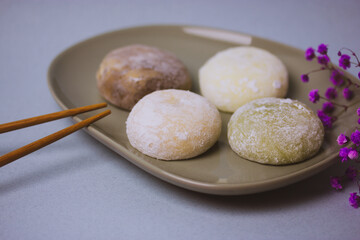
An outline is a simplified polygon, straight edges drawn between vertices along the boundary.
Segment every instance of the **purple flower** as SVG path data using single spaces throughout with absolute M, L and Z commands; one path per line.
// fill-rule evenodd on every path
M 351 149 L 347 148 L 341 148 L 339 152 L 339 156 L 341 157 L 341 162 L 344 162 L 348 160 L 348 153 L 349 153 Z
M 351 63 L 350 62 L 350 56 L 345 54 L 341 55 L 341 56 L 339 60 L 339 67 L 340 65 L 343 69 L 347 70 L 345 69 L 350 68 Z
M 325 97 L 329 99 L 335 99 L 337 96 L 337 92 L 335 88 L 334 88 L 331 87 L 327 89 L 325 93 Z
M 352 97 L 352 91 L 348 88 L 344 88 L 343 91 L 343 95 L 346 100 L 350 100 Z
M 349 202 L 350 205 L 355 208 L 358 208 L 360 203 L 360 196 L 356 194 L 358 193 L 354 192 L 352 193 L 350 193 Z
M 326 55 L 321 55 L 323 56 L 318 56 L 317 60 L 318 58 L 318 63 L 323 65 L 327 65 L 330 60 L 328 56 Z
M 307 74 L 303 74 L 302 76 L 301 74 L 301 78 L 302 82 L 308 82 L 309 80 L 309 76 Z
M 315 59 L 315 52 L 313 48 L 309 47 L 305 52 L 305 56 L 306 60 L 311 61 L 314 57 Z
M 330 181 L 331 187 L 337 190 L 339 190 L 343 188 L 340 181 L 341 180 L 340 177 L 335 177 L 331 176 L 330 179 Z
M 337 141 L 339 145 L 343 145 L 349 141 L 347 140 L 349 140 L 347 136 L 343 134 L 340 134 L 337 139 Z
M 348 154 L 348 157 L 352 160 L 357 159 L 359 155 L 357 151 L 355 149 L 351 149 Z
M 318 89 L 314 89 L 310 91 L 309 94 L 309 100 L 314 103 L 316 103 L 320 98 L 319 94 L 318 93 Z
M 332 125 L 333 119 L 329 116 L 324 113 L 324 111 L 320 110 L 319 111 L 318 109 L 317 114 L 319 118 L 323 124 L 325 128 L 330 128 L 328 129 L 332 128 Z
M 360 117 L 358 120 L 358 124 L 360 124 Z
M 354 130 L 356 131 L 352 133 L 350 137 L 351 141 L 358 146 L 359 144 L 360 146 L 360 131 L 356 130 Z
M 343 76 L 342 72 L 335 69 L 336 70 L 333 70 L 330 77 L 330 81 L 331 81 L 333 85 L 338 86 L 342 85 L 344 81 L 342 77 L 343 77 Z
M 322 109 L 324 113 L 329 113 L 333 112 L 334 108 L 335 109 L 334 105 L 330 102 L 324 102 L 322 106 Z
M 318 47 L 318 48 L 317 52 L 323 55 L 327 54 L 328 48 L 327 49 L 327 45 L 323 44 L 320 44 Z
M 360 108 L 358 108 L 357 111 L 357 115 L 360 116 Z
M 341 51 L 338 51 L 337 55 L 340 56 L 342 55 Z
M 345 172 L 346 176 L 351 180 L 355 180 L 357 175 L 357 169 L 356 169 L 352 166 L 351 166 L 347 168 Z
M 358 78 L 360 79 L 360 71 L 358 74 Z

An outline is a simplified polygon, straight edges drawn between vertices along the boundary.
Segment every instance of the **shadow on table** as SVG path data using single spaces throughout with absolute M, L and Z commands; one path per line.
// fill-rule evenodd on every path
M 73 140 L 69 141 L 64 141 L 60 144 L 53 144 L 46 147 L 46 151 L 39 150 L 1 168 L 0 167 L 1 172 L 6 173 L 0 175 L 0 197 L 29 187 L 56 178 L 61 177 L 72 172 L 76 172 L 88 168 L 92 168 L 102 164 L 89 156 L 84 156 L 79 153 L 77 144 L 74 144 Z M 60 152 L 64 152 L 66 148 L 66 154 L 59 157 Z M 85 141 L 96 141 L 91 139 Z M 17 164 L 19 166 L 9 166 Z
M 190 205 L 192 204 L 197 206 L 200 208 L 215 209 L 218 211 L 235 212 L 239 211 L 243 212 L 248 211 L 254 212 L 261 211 L 262 213 L 265 211 L 274 211 L 279 209 L 290 208 L 307 204 L 313 201 L 319 201 L 332 194 L 334 190 L 330 186 L 329 177 L 340 174 L 344 171 L 345 167 L 339 164 L 334 164 L 334 165 L 318 174 L 307 179 L 291 185 L 274 190 L 260 193 L 246 195 L 232 196 L 220 196 L 200 193 L 187 190 L 171 185 L 161 181 L 157 181 L 161 186 L 156 187 L 164 188 L 163 192 L 167 191 L 171 198 L 180 198 L 179 201 L 186 202 Z

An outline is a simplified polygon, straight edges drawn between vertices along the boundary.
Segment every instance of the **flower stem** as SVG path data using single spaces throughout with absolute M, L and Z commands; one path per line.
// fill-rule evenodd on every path
M 332 101 L 328 101 L 330 100 L 322 96 L 320 96 L 320 98 L 327 101 L 328 102 L 330 102 L 334 105 L 344 108 L 344 112 L 345 111 L 349 108 L 348 107 L 347 105 L 340 104 L 336 102 Z
M 360 62 L 355 52 L 348 48 L 344 47 L 340 49 L 340 51 L 344 49 L 350 51 L 355 58 L 356 58 L 358 66 L 360 66 Z
M 306 74 L 309 74 L 321 71 L 327 70 L 327 68 L 323 67 L 319 68 L 321 69 L 316 69 L 309 72 Z

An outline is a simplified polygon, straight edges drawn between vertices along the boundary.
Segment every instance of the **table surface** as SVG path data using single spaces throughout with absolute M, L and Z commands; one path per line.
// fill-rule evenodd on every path
M 92 138 L 84 131 L 79 131 L 0 169 L 0 239 L 254 239 L 359 239 L 360 212 L 350 207 L 348 203 L 349 193 L 357 190 L 355 185 L 347 185 L 343 191 L 338 192 L 329 188 L 329 176 L 343 174 L 347 164 L 338 163 L 316 175 L 305 180 L 277 190 L 250 195 L 225 197 L 208 195 L 185 190 L 162 181 L 141 170 Z M 356 0 L 338 1 L 332 0 L 278 1 L 189 1 L 143 0 L 123 1 L 17 1 L 1 0 L 0 5 L 0 98 L 2 104 L 0 118 L 1 123 L 61 110 L 48 90 L 46 75 L 50 63 L 55 56 L 73 44 L 98 34 L 127 27 L 158 24 L 178 24 L 208 26 L 246 33 L 277 41 L 302 49 L 324 42 L 330 46 L 330 56 L 336 57 L 337 50 L 345 46 L 359 51 L 360 2 Z M 0 135 L 0 155 L 73 124 L 69 118 L 52 122 Z

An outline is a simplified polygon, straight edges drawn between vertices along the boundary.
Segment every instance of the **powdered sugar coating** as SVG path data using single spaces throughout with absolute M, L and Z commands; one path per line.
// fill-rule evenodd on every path
M 216 142 L 220 135 L 221 129 L 221 117 L 216 107 L 203 97 L 189 91 L 179 90 L 163 90 L 154 92 L 141 99 L 134 107 L 130 113 L 126 123 L 126 132 L 131 145 L 141 152 L 147 155 L 158 159 L 169 160 L 188 159 L 196 156 L 206 151 Z
M 240 156 L 253 161 L 266 164 L 278 165 L 296 163 L 304 160 L 316 154 L 320 148 L 322 144 L 324 136 L 324 128 L 320 120 L 313 111 L 304 104 L 296 100 L 275 98 L 265 98 L 252 101 L 239 108 L 232 116 L 228 124 L 228 138 L 231 148 Z
M 255 99 L 267 97 L 285 97 L 288 87 L 288 73 L 283 63 L 275 56 L 269 52 L 259 48 L 243 46 L 227 49 L 216 54 L 205 63 L 199 70 L 199 78 L 201 93 L 221 110 L 227 112 L 233 112 L 238 108 L 244 104 Z

